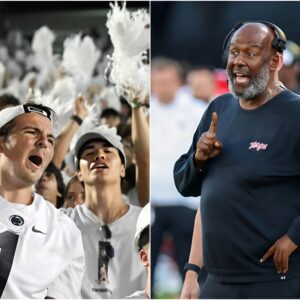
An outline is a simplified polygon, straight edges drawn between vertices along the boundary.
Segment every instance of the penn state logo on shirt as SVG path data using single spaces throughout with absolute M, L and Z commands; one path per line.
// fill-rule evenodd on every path
M 16 226 L 22 226 L 24 224 L 24 220 L 21 216 L 17 215 L 11 215 L 9 219 L 12 224 Z

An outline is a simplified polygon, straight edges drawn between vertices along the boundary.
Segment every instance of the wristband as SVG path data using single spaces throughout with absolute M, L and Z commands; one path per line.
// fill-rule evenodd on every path
M 147 107 L 148 109 L 149 105 L 150 104 L 145 103 L 134 102 L 130 103 L 132 109 L 138 108 L 141 107 Z
M 184 267 L 184 269 L 185 273 L 188 269 L 189 270 L 193 271 L 197 273 L 198 276 L 200 274 L 198 273 L 202 270 L 201 269 L 198 265 L 190 263 L 186 263 Z
M 83 121 L 80 117 L 76 115 L 72 115 L 71 118 L 73 120 L 80 126 L 81 125 Z

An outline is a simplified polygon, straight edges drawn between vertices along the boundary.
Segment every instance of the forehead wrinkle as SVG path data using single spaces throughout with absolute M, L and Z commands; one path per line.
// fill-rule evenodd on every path
M 21 129 L 21 130 L 25 128 L 26 127 L 30 127 L 34 129 L 37 129 L 42 132 L 45 131 L 49 137 L 50 134 L 52 137 L 53 133 L 53 127 L 51 122 L 47 117 L 37 113 L 26 113 L 28 114 L 23 114 L 19 116 L 15 119 L 15 128 Z

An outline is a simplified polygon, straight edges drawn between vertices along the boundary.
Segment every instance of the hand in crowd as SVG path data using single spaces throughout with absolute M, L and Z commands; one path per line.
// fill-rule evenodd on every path
M 189 271 L 189 269 L 186 273 L 186 274 L 183 286 L 180 297 L 180 299 L 198 299 L 200 292 L 200 288 L 197 280 L 198 276 L 194 271 Z
M 88 111 L 86 106 L 85 103 L 84 98 L 82 96 L 78 96 L 80 97 L 77 97 L 74 103 L 74 111 L 75 115 L 76 115 L 82 120 L 84 120 L 87 115 L 88 115 Z
M 263 256 L 260 261 L 262 263 L 264 262 L 272 256 L 274 261 L 275 266 L 278 273 L 287 273 L 288 269 L 288 265 L 289 257 L 296 249 L 298 246 L 286 235 L 284 235 L 284 236 L 277 240 L 267 251 Z
M 195 162 L 197 169 L 201 169 L 202 166 L 204 162 L 211 158 L 213 158 L 217 156 L 220 152 L 222 147 L 222 143 L 218 140 L 216 135 L 218 118 L 216 112 L 214 112 L 213 111 L 211 124 L 209 130 L 203 133 L 202 134 L 199 139 L 197 143 L 197 147 L 194 159 L 195 159 Z

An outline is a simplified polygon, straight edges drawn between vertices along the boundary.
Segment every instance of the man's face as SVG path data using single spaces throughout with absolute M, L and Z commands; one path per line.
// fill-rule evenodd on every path
M 58 184 L 54 173 L 46 171 L 45 171 L 42 176 L 38 181 L 36 185 L 36 192 L 41 195 L 47 200 L 51 202 L 56 206 L 57 202 L 57 196 L 61 196 L 59 192 L 58 191 Z
M 161 103 L 169 103 L 173 101 L 178 90 L 180 86 L 180 80 L 179 76 L 177 72 L 174 68 L 170 67 L 169 68 L 159 69 L 155 69 L 151 71 L 151 86 L 153 95 L 155 95 Z
M 13 185 L 17 188 L 26 187 L 36 183 L 41 176 L 53 157 L 54 147 L 53 127 L 50 120 L 46 117 L 37 113 L 28 113 L 21 115 L 15 119 L 15 125 L 6 138 L 0 138 L 0 167 L 3 178 L 8 183 Z
M 118 150 L 108 143 L 109 142 L 99 140 L 95 140 L 90 142 L 83 146 L 82 152 L 79 164 L 79 168 L 78 175 L 79 179 L 83 181 L 87 185 L 93 185 L 98 182 L 99 183 L 120 183 L 121 177 L 125 177 L 125 168 L 121 161 Z
M 213 72 L 212 72 L 208 70 L 197 70 L 199 71 L 194 71 L 189 74 L 188 79 L 188 83 L 191 88 L 194 97 L 207 101 L 207 102 L 211 100 L 214 96 L 216 92 L 216 87 L 215 78 Z
M 64 206 L 67 208 L 72 207 L 73 209 L 76 205 L 80 205 L 84 203 L 85 201 L 85 192 L 84 188 L 80 182 L 78 181 L 80 180 L 75 180 L 70 184 L 67 192 L 66 193 Z
M 273 36 L 269 31 L 267 27 L 256 24 L 247 24 L 247 25 L 238 30 L 233 36 L 230 43 L 228 61 L 226 70 L 228 77 L 230 91 L 237 95 L 236 96 L 246 100 L 255 98 L 261 95 L 268 87 L 270 79 L 270 59 L 272 55 L 272 51 L 271 44 Z

